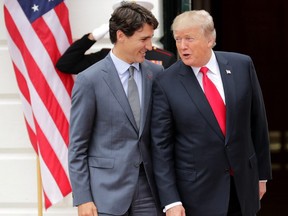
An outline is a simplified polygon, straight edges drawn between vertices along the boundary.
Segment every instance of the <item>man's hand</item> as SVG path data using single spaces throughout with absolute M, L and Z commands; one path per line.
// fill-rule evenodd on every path
M 97 209 L 94 203 L 92 202 L 86 202 L 88 203 L 84 203 L 78 206 L 78 216 L 98 216 Z
M 266 192 L 266 182 L 264 181 L 260 181 L 259 184 L 259 193 L 260 201 Z
M 185 216 L 186 214 L 185 215 L 185 210 L 183 206 L 182 205 L 178 205 L 176 206 L 175 206 L 171 208 L 166 211 L 166 216 Z

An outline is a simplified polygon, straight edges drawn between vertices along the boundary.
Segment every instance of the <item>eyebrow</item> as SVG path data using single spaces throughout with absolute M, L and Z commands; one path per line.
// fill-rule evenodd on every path
M 150 36 L 144 36 L 139 39 L 145 39 L 152 38 L 154 35 Z

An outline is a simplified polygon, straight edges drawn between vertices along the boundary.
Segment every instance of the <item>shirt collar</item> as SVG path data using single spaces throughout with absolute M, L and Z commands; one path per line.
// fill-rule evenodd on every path
M 217 74 L 218 69 L 218 65 L 215 54 L 212 50 L 212 54 L 210 59 L 206 65 L 202 65 L 205 66 L 210 70 L 208 71 L 212 72 L 210 73 Z M 198 75 L 201 67 L 193 67 L 191 66 L 196 76 Z
M 139 70 L 139 63 L 134 63 L 130 65 L 130 64 L 129 64 L 116 56 L 112 51 L 111 49 L 110 54 L 111 58 L 114 64 L 119 75 L 123 75 L 128 70 L 130 66 L 134 66 L 138 72 Z

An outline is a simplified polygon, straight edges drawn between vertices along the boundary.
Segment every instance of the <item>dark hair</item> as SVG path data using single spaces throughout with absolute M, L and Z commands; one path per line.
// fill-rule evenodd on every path
M 137 4 L 133 2 L 124 2 L 126 1 L 122 2 L 120 7 L 116 8 L 112 14 L 110 19 L 109 22 L 109 29 L 110 39 L 113 44 L 117 41 L 117 38 L 116 34 L 118 30 L 120 30 L 128 37 L 132 36 L 134 33 L 136 31 L 143 27 L 144 24 L 147 24 L 151 26 L 155 29 L 158 27 L 158 22 L 157 20 L 151 12 L 142 6 Z

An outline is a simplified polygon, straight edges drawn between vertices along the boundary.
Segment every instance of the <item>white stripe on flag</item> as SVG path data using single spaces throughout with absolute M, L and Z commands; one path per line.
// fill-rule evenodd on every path
M 64 53 L 69 45 L 69 41 L 65 32 L 62 27 L 57 15 L 56 14 L 54 10 L 51 10 L 50 12 L 45 14 L 42 16 L 46 23 L 49 27 L 50 29 L 56 37 L 57 38 L 56 42 L 59 50 L 61 53 Z M 54 13 L 54 15 L 52 17 L 49 13 Z
M 47 196 L 51 203 L 56 203 L 63 199 L 63 196 L 59 188 L 57 183 L 54 178 L 51 174 L 48 168 L 42 158 L 41 152 L 39 152 L 39 157 L 41 169 L 41 173 L 43 185 L 44 191 L 46 192 L 46 196 Z
M 42 72 L 54 94 L 58 101 L 61 101 L 61 107 L 68 120 L 69 116 L 66 115 L 70 113 L 70 108 L 71 100 L 70 96 L 67 92 L 55 70 L 54 65 L 41 41 L 39 39 L 27 18 L 17 2 L 17 1 L 10 0 L 6 5 L 10 12 L 12 17 L 16 17 L 18 18 L 13 20 L 16 24 L 21 34 L 26 45 Z M 52 70 L 55 73 L 51 73 Z M 17 11 L 14 9 L 17 8 Z M 54 37 L 57 38 L 57 35 Z
M 46 132 L 45 135 L 53 149 L 58 158 L 62 163 L 62 164 L 67 176 L 68 174 L 68 149 L 59 131 L 49 113 L 46 107 L 43 103 L 37 92 L 34 87 L 29 78 L 26 67 L 19 60 L 23 58 L 19 50 L 11 40 L 10 46 L 12 44 L 11 51 L 11 56 L 15 64 L 19 69 L 26 80 L 30 91 L 31 103 L 32 108 L 33 106 L 33 112 L 36 119 L 41 129 Z M 33 128 L 36 134 L 35 126 L 33 120 Z M 48 130 L 44 128 L 50 128 Z M 29 118 L 29 123 L 31 120 Z
M 42 181 L 45 194 L 45 207 L 47 208 L 61 200 L 66 195 L 71 192 L 71 187 L 69 182 L 68 167 L 68 135 L 69 119 L 71 103 L 70 92 L 73 82 L 70 76 L 57 73 L 55 69 L 55 57 L 59 56 L 69 45 L 69 38 L 62 26 L 58 16 L 53 9 L 48 12 L 38 20 L 32 24 L 28 20 L 17 0 L 4 0 L 4 13 L 8 35 L 8 44 L 10 53 L 14 66 L 20 91 L 20 95 L 30 137 L 33 141 L 33 146 L 38 150 L 38 154 L 40 161 Z M 53 44 L 53 46 L 48 46 L 42 37 L 42 30 L 53 33 L 54 37 L 50 34 L 48 44 Z M 66 30 L 69 32 L 68 25 L 65 25 Z M 40 30 L 40 39 L 37 34 Z M 69 13 L 64 12 L 65 16 Z M 22 1 L 22 3 L 31 3 Z M 69 17 L 61 17 L 65 19 Z M 61 11 L 64 11 L 62 6 Z

